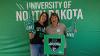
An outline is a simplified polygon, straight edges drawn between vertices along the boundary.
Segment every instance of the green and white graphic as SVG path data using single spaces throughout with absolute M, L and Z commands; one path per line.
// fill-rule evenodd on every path
M 78 7 L 77 9 L 77 7 L 73 7 L 73 3 L 75 3 L 73 1 L 61 0 L 63 1 L 58 1 L 54 0 L 56 1 L 37 1 L 39 2 L 33 1 L 22 1 L 24 2 L 20 1 L 17 1 L 16 4 L 17 9 L 18 8 L 16 12 L 16 21 L 20 22 L 21 21 L 25 21 L 26 23 L 25 22 L 26 26 L 26 31 L 28 29 L 29 30 L 33 30 L 31 29 L 35 26 L 32 24 L 31 23 L 33 20 L 33 23 L 38 20 L 39 16 L 42 12 L 46 12 L 49 14 L 49 18 L 51 14 L 52 13 L 54 12 L 58 14 L 59 18 L 62 23 L 67 24 L 66 27 L 67 27 L 67 31 L 66 34 L 67 32 L 67 37 L 74 37 L 74 36 L 78 29 L 76 29 L 76 24 L 78 21 L 79 19 L 79 21 L 84 20 L 84 19 L 83 15 L 84 16 L 83 12 L 84 12 L 82 8 Z M 31 26 L 29 25 L 31 24 Z
M 64 39 L 65 41 L 65 36 L 63 35 L 53 34 L 55 35 L 45 35 L 44 38 L 44 54 L 51 55 L 49 54 L 62 55 L 64 54 L 64 43 L 65 45 L 64 41 L 65 43 Z

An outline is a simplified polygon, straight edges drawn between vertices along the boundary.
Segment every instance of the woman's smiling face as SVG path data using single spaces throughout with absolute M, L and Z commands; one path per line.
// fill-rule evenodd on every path
M 52 16 L 51 19 L 51 23 L 54 25 L 58 24 L 58 17 L 56 16 Z
M 45 22 L 46 21 L 46 17 L 47 17 L 45 13 L 41 15 L 40 20 L 41 22 Z

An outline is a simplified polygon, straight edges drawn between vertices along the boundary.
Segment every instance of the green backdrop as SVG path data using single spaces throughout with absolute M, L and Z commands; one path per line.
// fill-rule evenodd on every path
M 100 11 L 100 0 L 71 0 L 72 2 L 72 8 L 81 8 L 83 10 L 83 14 L 84 18 L 83 20 L 79 20 L 76 25 L 77 30 L 78 32 L 76 33 L 74 38 L 68 38 L 67 41 L 67 56 L 100 56 L 100 13 L 99 15 Z M 29 46 L 28 34 L 26 30 L 25 29 L 25 25 L 23 21 L 21 21 L 17 22 L 16 19 L 16 11 L 18 8 L 16 7 L 16 3 L 17 1 L 21 2 L 30 1 L 37 1 L 35 2 L 39 1 L 39 2 L 42 0 L 0 0 L 0 56 L 28 56 L 30 55 Z M 44 0 L 42 1 L 46 1 L 48 0 Z M 49 1 L 53 1 L 55 0 L 51 0 Z

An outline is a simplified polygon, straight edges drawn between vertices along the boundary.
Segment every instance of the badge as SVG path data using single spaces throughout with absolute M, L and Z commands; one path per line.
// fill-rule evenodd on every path
M 57 29 L 57 32 L 60 32 L 60 29 Z

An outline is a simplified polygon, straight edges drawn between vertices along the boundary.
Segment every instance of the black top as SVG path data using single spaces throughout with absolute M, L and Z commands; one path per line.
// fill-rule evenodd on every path
M 33 39 L 30 39 L 31 44 L 43 44 L 42 40 L 44 39 L 45 29 L 46 27 L 45 26 L 40 24 L 39 22 L 35 22 L 34 24 L 34 28 L 36 32 L 36 33 Z

